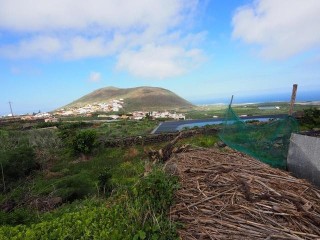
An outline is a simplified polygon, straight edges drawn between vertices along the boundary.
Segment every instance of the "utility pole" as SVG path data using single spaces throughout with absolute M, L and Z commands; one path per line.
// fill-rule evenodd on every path
M 229 104 L 229 108 L 230 108 L 233 102 L 234 95 L 232 95 L 231 100 Z
M 295 102 L 297 89 L 298 85 L 297 84 L 293 84 L 293 86 L 291 98 L 290 104 L 289 115 L 292 115 L 293 111 L 294 104 Z
M 10 107 L 12 118 L 14 116 L 13 113 L 11 103 L 11 101 L 8 102 Z

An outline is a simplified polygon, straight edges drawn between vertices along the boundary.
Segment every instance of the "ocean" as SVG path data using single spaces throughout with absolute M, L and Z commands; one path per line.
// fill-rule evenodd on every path
M 249 103 L 255 103 L 276 102 L 290 102 L 291 97 L 291 93 L 280 93 L 276 94 L 265 94 L 253 96 L 234 96 L 233 101 L 234 104 Z M 308 92 L 297 92 L 296 98 L 296 102 L 316 101 L 320 101 L 320 91 L 310 91 Z M 231 96 L 224 98 L 214 98 L 200 99 L 192 101 L 191 102 L 196 105 L 211 104 L 216 104 L 220 103 L 229 104 L 231 99 Z

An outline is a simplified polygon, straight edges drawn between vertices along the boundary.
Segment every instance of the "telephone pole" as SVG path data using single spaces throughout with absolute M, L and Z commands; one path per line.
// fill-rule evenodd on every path
M 8 102 L 9 104 L 12 117 L 14 116 L 13 113 L 11 103 L 11 101 Z

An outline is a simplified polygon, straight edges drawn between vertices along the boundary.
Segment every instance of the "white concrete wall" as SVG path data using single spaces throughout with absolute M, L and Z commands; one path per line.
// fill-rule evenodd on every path
M 296 177 L 303 178 L 308 180 L 314 184 L 320 187 L 320 138 L 313 137 L 302 135 L 296 134 L 292 134 L 291 136 L 289 149 L 287 161 L 288 166 L 288 170 L 293 173 Z

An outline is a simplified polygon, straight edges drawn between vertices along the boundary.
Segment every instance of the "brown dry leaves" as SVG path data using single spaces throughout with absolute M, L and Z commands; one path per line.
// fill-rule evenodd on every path
M 246 155 L 233 151 L 223 152 L 218 149 L 210 149 L 206 150 L 197 150 L 179 154 L 169 161 L 177 164 L 182 188 L 176 192 L 176 205 L 171 209 L 170 216 L 174 221 L 182 222 L 185 226 L 178 231 L 182 239 L 313 239 L 320 239 L 320 190 L 305 181 L 296 178 L 284 171 L 272 168 Z

